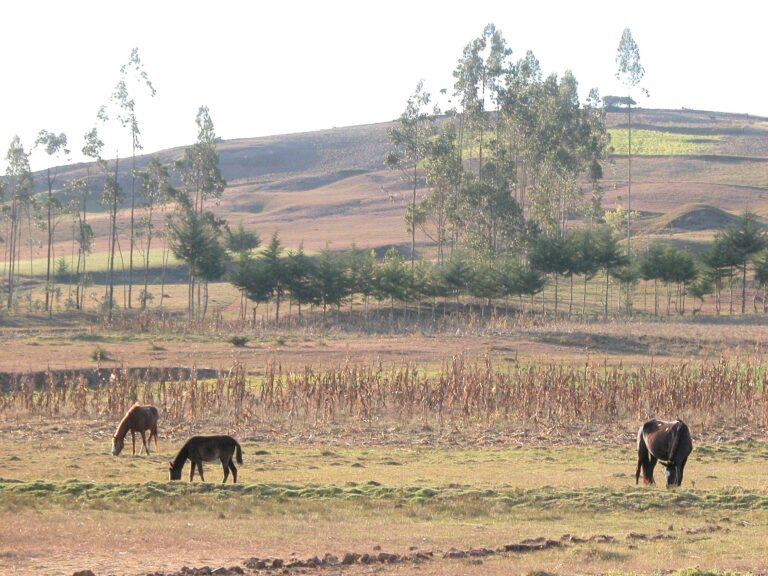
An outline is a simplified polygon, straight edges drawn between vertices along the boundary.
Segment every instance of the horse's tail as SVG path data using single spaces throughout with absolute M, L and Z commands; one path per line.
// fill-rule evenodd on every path
M 235 440 L 236 452 L 236 459 L 237 463 L 242 465 L 243 463 L 242 456 L 242 452 L 240 444 L 236 441 Z
M 638 459 L 636 470 L 636 485 L 638 485 L 642 467 L 643 472 L 646 472 L 646 463 L 649 458 L 648 451 L 643 436 L 643 429 L 642 426 L 639 430 L 637 439 Z M 647 481 L 647 474 L 646 479 Z

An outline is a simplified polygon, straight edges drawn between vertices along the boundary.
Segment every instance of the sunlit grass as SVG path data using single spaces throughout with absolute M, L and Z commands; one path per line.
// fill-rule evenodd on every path
M 716 143 L 721 141 L 720 136 L 684 134 L 642 129 L 632 131 L 632 155 L 691 155 L 707 153 Z M 628 153 L 629 133 L 628 129 L 614 129 L 608 129 L 611 139 L 615 154 L 624 155 Z
M 47 268 L 47 258 L 35 258 L 30 262 L 29 258 L 22 257 L 17 264 L 18 272 L 24 276 L 28 276 L 31 268 L 32 276 L 45 276 Z M 86 261 L 86 272 L 106 272 L 109 267 L 109 253 L 105 251 L 87 255 Z M 162 267 L 164 255 L 161 249 L 149 251 L 149 266 L 153 275 Z M 114 265 L 116 274 L 122 274 L 123 270 L 127 271 L 129 267 L 129 254 L 115 254 L 115 261 Z M 53 271 L 56 271 L 59 261 L 62 257 L 67 267 L 67 272 L 73 272 L 78 259 L 68 254 L 56 256 L 53 263 Z M 142 277 L 145 261 L 145 255 L 137 251 L 134 254 L 134 278 Z M 171 253 L 167 253 L 167 266 L 176 266 L 181 263 Z M 7 263 L 0 261 L 0 270 L 6 269 Z

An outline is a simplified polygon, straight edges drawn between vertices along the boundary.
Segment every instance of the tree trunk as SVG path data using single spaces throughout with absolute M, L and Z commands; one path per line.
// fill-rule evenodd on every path
M 733 270 L 734 269 L 730 268 L 729 273 L 729 315 L 733 316 Z
M 116 216 L 118 200 L 118 174 L 119 156 L 116 155 L 115 164 L 115 168 L 113 198 L 111 213 L 111 236 L 109 260 L 108 283 L 108 321 L 111 323 L 112 319 L 114 300 L 113 296 L 114 288 L 114 261 L 116 246 Z
M 47 257 L 46 280 L 46 285 L 45 310 L 50 313 L 52 311 L 51 294 L 51 272 L 52 240 L 52 236 L 53 232 L 52 227 L 52 187 L 53 183 L 51 179 L 50 168 L 48 168 L 47 171 L 48 196 L 47 215 Z
M 745 314 L 746 294 L 746 283 L 747 263 L 746 259 L 742 268 L 742 293 L 741 314 L 743 315 Z
M 127 301 L 127 307 L 132 309 L 133 262 L 135 239 L 135 205 L 136 157 L 135 134 L 132 128 L 133 145 L 132 143 L 132 161 L 131 184 L 131 198 L 130 221 L 130 235 L 129 258 L 128 298 Z M 144 303 L 142 303 L 141 309 L 144 310 Z M 147 252 L 147 259 L 150 257 Z

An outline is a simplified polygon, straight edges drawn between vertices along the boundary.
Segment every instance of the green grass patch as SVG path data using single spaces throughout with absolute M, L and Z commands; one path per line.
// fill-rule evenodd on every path
M 86 256 L 86 272 L 107 272 L 109 264 L 109 252 L 97 252 Z M 150 282 L 153 282 L 154 278 L 160 274 L 163 263 L 163 250 L 151 250 L 149 254 Z M 32 276 L 45 277 L 47 268 L 47 258 L 34 258 L 31 263 Z M 145 262 L 145 256 L 140 253 L 134 253 L 134 273 L 138 284 L 140 279 L 143 283 L 143 273 Z M 18 268 L 19 274 L 26 277 L 30 272 L 30 259 L 22 257 L 19 261 Z M 124 262 L 120 261 L 119 254 L 115 258 L 115 270 L 120 274 L 128 269 L 128 257 L 124 254 Z M 168 253 L 167 267 L 174 267 L 183 264 L 170 253 Z M 75 262 L 68 254 L 65 258 L 69 272 L 73 272 Z
M 433 506 L 439 511 L 461 516 L 463 509 L 470 510 L 473 516 L 490 516 L 502 509 L 583 511 L 594 512 L 636 512 L 690 509 L 695 510 L 768 510 L 768 492 L 734 487 L 708 491 L 684 490 L 667 490 L 631 487 L 623 488 L 591 487 L 574 489 L 551 487 L 528 489 L 503 488 L 479 490 L 470 486 L 385 486 L 376 482 L 362 483 L 348 482 L 344 485 L 259 483 L 251 484 L 232 484 L 173 482 L 111 483 L 75 480 L 61 482 L 4 480 L 0 480 L 0 496 L 25 496 L 31 500 L 44 499 L 47 503 L 83 507 L 102 507 L 106 504 L 142 503 L 168 499 L 190 498 L 190 502 L 208 506 L 211 499 L 218 502 L 246 498 L 253 500 L 319 500 L 326 501 L 363 500 L 387 502 L 397 506 L 412 505 Z
M 717 143 L 721 141 L 720 136 L 684 134 L 652 130 L 632 130 L 632 155 L 694 155 L 707 153 Z M 608 129 L 615 154 L 624 155 L 628 154 L 629 130 L 623 129 Z

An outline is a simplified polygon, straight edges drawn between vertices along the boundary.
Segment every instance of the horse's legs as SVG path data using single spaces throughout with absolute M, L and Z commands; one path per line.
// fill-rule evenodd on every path
M 646 474 L 647 483 L 652 485 L 655 484 L 653 473 L 658 460 L 657 457 L 651 454 L 647 469 Z
M 198 467 L 198 472 L 203 482 L 205 481 L 203 473 L 202 461 L 199 461 L 197 465 Z
M 132 438 L 132 454 L 134 455 L 136 454 L 135 449 L 136 442 L 135 439 L 135 431 L 133 430 L 131 430 Z
M 636 486 L 639 482 L 639 478 L 642 470 L 644 477 L 644 484 L 653 483 L 652 469 L 651 467 L 649 475 L 649 469 L 650 455 L 641 431 L 638 437 L 638 461 L 636 469 Z
M 142 447 L 140 451 L 140 456 L 141 454 L 145 449 L 148 456 L 150 453 L 149 447 L 147 444 L 145 432 L 143 429 L 140 433 L 142 438 Z
M 220 459 L 223 467 L 223 471 L 224 475 L 222 483 L 226 483 L 226 481 L 229 475 L 229 471 L 227 463 L 224 459 Z
M 237 469 L 232 459 L 230 458 L 228 465 L 230 470 L 232 471 L 233 479 L 233 483 L 237 483 Z
M 680 464 L 678 470 L 677 484 L 679 487 L 682 483 L 683 477 L 683 471 L 687 461 L 687 457 L 683 459 L 683 460 Z
M 644 441 L 641 436 L 638 440 L 638 460 L 636 470 L 636 486 L 639 482 L 639 478 L 641 473 L 641 468 L 644 468 L 648 457 L 648 452 Z M 648 479 L 644 477 L 644 482 L 647 483 Z
M 193 480 L 195 468 L 196 464 L 195 461 L 190 460 L 191 464 L 190 477 L 190 482 L 194 481 Z
M 152 439 L 152 437 L 154 437 L 155 449 L 158 450 L 157 439 L 157 428 L 156 423 L 152 428 L 152 430 L 150 436 L 150 443 Z

